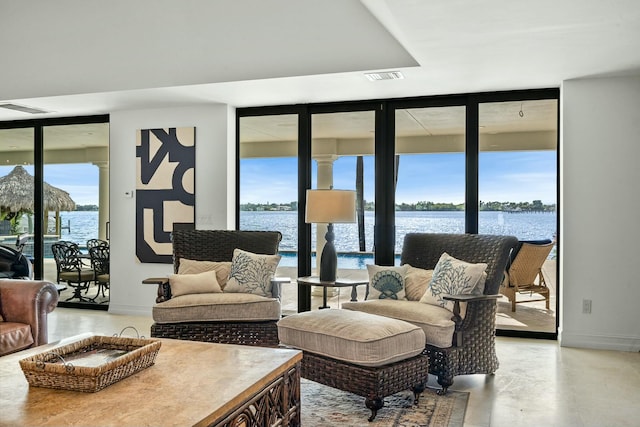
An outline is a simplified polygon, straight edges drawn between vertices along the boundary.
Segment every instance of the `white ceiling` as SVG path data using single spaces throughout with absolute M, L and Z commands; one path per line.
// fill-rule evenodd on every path
M 108 2 L 69 0 L 46 2 L 38 0 L 0 0 L 0 104 L 7 102 L 53 111 L 36 115 L 0 109 L 0 120 L 9 120 L 108 113 L 119 110 L 168 107 L 198 103 L 225 103 L 236 107 L 447 94 L 560 86 L 564 80 L 595 76 L 640 74 L 640 2 L 636 0 L 541 0 L 533 2 L 508 0 L 471 1 L 467 0 L 220 0 L 112 0 Z M 399 70 L 406 76 L 403 80 L 371 82 L 364 77 L 364 71 Z

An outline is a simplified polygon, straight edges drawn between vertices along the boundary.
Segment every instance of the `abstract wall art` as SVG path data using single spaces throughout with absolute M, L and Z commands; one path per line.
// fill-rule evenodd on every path
M 171 231 L 175 228 L 194 228 L 195 224 L 195 127 L 182 127 L 180 128 L 142 129 L 137 131 L 136 154 L 137 181 L 136 186 L 136 254 L 140 263 L 172 263 Z

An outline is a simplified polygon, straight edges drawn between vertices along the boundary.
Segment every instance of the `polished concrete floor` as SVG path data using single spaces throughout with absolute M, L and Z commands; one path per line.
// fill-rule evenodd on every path
M 559 347 L 556 341 L 497 337 L 497 350 L 501 365 L 495 376 L 473 375 L 455 377 L 455 382 L 451 389 L 471 392 L 465 420 L 465 426 L 515 427 L 520 426 L 560 426 L 565 427 L 598 426 L 640 426 L 640 357 L 639 353 L 580 349 Z M 49 317 L 49 338 L 52 342 L 78 333 L 91 332 L 108 335 L 120 334 L 125 327 L 134 326 L 141 335 L 148 337 L 152 320 L 148 317 L 117 315 L 102 311 L 65 308 L 57 308 Z M 128 329 L 122 335 L 135 337 L 136 331 Z M 436 386 L 435 380 L 431 377 L 428 384 Z

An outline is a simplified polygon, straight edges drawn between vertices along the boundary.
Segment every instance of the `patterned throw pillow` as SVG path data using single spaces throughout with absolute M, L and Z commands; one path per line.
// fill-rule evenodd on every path
M 269 255 L 257 254 L 238 249 L 234 249 L 229 278 L 226 286 L 223 292 L 232 293 L 249 293 L 268 297 L 272 297 L 272 288 L 271 281 L 274 276 L 281 257 L 280 255 Z
M 441 295 L 477 294 L 483 291 L 478 292 L 477 287 L 480 283 L 484 284 L 482 280 L 483 274 L 487 267 L 487 263 L 481 263 L 473 264 L 454 258 L 446 253 L 443 253 L 434 269 L 433 276 L 428 288 L 419 302 L 440 306 L 453 311 L 454 303 L 450 301 L 443 300 Z
M 188 294 L 213 293 L 221 293 L 222 290 L 217 281 L 216 275 L 214 271 L 205 271 L 205 272 L 194 274 L 173 274 L 169 276 L 169 280 L 172 296 L 175 297 Z
M 231 266 L 231 261 L 223 261 L 219 262 L 194 260 L 181 257 L 178 268 L 178 274 L 194 274 L 209 271 L 215 271 L 217 280 L 221 288 L 224 289 L 229 277 Z
M 372 265 L 367 265 L 369 280 L 369 292 L 367 298 L 368 300 L 379 299 L 406 300 L 404 278 L 407 272 L 408 267 L 406 265 L 399 267 L 382 266 Z

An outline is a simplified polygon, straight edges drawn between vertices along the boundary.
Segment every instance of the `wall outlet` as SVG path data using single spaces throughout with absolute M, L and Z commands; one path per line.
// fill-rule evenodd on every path
M 592 300 L 588 299 L 583 299 L 582 308 L 582 313 L 585 314 L 590 314 L 591 312 L 592 304 Z

